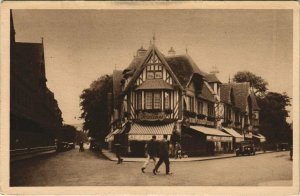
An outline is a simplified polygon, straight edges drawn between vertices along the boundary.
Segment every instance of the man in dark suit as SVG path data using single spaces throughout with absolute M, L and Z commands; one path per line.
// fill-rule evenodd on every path
M 147 143 L 147 158 L 142 168 L 141 169 L 144 174 L 146 172 L 144 171 L 149 163 L 151 159 L 152 159 L 154 163 L 154 167 L 156 164 L 156 158 L 155 158 L 157 155 L 157 146 L 156 137 L 157 136 L 153 135 L 151 140 Z
M 166 174 L 169 175 L 173 173 L 170 173 L 170 169 L 169 152 L 169 142 L 167 140 L 167 135 L 165 135 L 164 134 L 163 139 L 159 144 L 159 160 L 154 169 L 152 170 L 155 176 L 158 170 L 163 161 L 165 163 L 166 169 Z

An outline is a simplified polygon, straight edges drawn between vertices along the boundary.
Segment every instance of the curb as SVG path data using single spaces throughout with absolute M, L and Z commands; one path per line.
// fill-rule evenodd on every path
M 199 157 L 199 159 L 196 158 L 192 160 L 187 160 L 189 159 L 184 158 L 180 160 L 178 160 L 170 159 L 170 162 L 189 162 L 202 161 L 206 161 L 219 159 L 234 158 L 239 158 L 234 154 L 230 155 L 221 157 L 213 157 L 203 158 Z M 109 152 L 103 152 L 102 150 L 102 155 L 110 161 L 112 161 L 117 162 L 117 158 L 112 158 L 106 154 L 111 153 Z M 126 158 L 122 160 L 124 161 L 122 162 L 143 162 L 146 160 L 127 160 L 131 158 Z M 270 153 L 274 153 L 278 151 L 266 151 L 267 152 L 259 152 L 254 155 L 260 155 Z M 279 152 L 283 152 L 281 151 L 279 151 Z M 243 157 L 245 156 L 240 156 Z M 111 154 L 113 154 L 112 152 Z

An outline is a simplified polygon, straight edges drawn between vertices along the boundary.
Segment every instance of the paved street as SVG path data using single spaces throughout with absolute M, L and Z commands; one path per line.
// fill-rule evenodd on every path
M 254 156 L 248 156 L 215 160 L 187 162 L 171 162 L 171 170 L 175 174 L 168 176 L 164 175 L 165 166 L 160 167 L 161 173 L 155 176 L 151 172 L 153 165 L 149 165 L 144 175 L 140 169 L 143 163 L 137 162 L 126 162 L 120 165 L 106 159 L 87 150 L 80 154 L 77 149 L 70 151 L 12 163 L 11 168 L 11 186 L 78 186 L 125 185 L 174 185 L 221 186 L 254 186 L 259 185 L 263 186 L 274 185 L 282 185 L 284 186 L 292 184 L 292 161 L 289 160 L 289 152 L 280 152 L 270 153 Z

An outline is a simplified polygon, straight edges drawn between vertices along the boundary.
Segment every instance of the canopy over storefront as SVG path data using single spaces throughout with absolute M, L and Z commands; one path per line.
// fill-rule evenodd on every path
M 261 134 L 253 134 L 253 137 L 257 138 L 261 141 L 259 142 L 266 142 L 266 140 L 265 136 L 264 136 Z
M 217 129 L 205 127 L 203 126 L 190 126 L 190 128 L 202 133 L 206 135 L 206 140 L 209 141 L 227 142 L 231 142 L 232 140 L 232 136 Z
M 221 128 L 236 139 L 234 140 L 237 142 L 239 142 L 244 141 L 244 137 L 233 129 L 231 128 Z
M 168 140 L 169 140 L 173 131 L 174 125 L 174 123 L 167 124 L 163 125 L 152 125 L 154 126 L 147 125 L 143 125 L 135 123 L 136 124 L 133 124 L 129 133 L 128 134 L 128 139 L 131 141 L 149 141 L 152 137 L 152 135 L 155 135 L 157 140 L 159 140 L 163 138 L 163 135 L 168 135 Z
M 125 128 L 125 126 L 123 126 L 123 127 L 119 129 L 111 130 L 109 134 L 105 137 L 105 142 L 110 142 L 114 140 L 114 136 L 118 134 L 122 134 L 124 132 Z

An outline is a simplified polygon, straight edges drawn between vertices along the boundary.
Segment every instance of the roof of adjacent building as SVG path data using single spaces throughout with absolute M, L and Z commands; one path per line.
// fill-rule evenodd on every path
M 197 97 L 213 102 L 217 102 L 216 101 L 213 91 L 212 93 L 209 86 L 207 83 L 204 83 L 203 87 L 200 94 L 197 94 Z
M 214 74 L 210 73 L 210 74 L 205 75 L 205 79 L 206 79 L 208 83 L 221 83 L 219 79 L 217 78 L 216 74 Z
M 170 90 L 174 89 L 172 85 L 169 84 L 162 79 L 155 79 L 151 80 L 148 80 L 144 81 L 141 85 L 136 88 L 136 90 L 142 90 L 159 89 L 163 89 Z
M 189 55 L 179 55 L 175 56 L 169 56 L 164 58 L 176 76 L 183 87 L 186 87 L 194 74 L 198 74 L 204 77 L 207 73 L 206 73 L 199 69 L 199 68 L 195 63 L 190 57 Z
M 252 109 L 256 111 L 261 109 L 260 108 L 259 106 L 258 106 L 256 98 L 253 92 L 251 90 L 250 96 L 252 103 Z
M 14 49 L 15 55 L 18 57 L 16 61 L 22 63 L 22 66 L 30 66 L 28 65 L 40 66 L 43 62 L 44 64 L 43 53 L 43 44 L 41 43 L 28 43 L 16 42 L 14 45 Z
M 114 99 L 115 107 L 118 99 L 118 98 L 122 91 L 121 83 L 122 77 L 123 79 L 122 71 L 120 70 L 114 70 L 113 73 L 113 91 Z
M 220 87 L 220 98 L 221 102 L 228 104 L 231 104 L 230 95 L 231 89 L 232 91 L 232 86 L 231 86 L 227 84 L 221 84 Z

